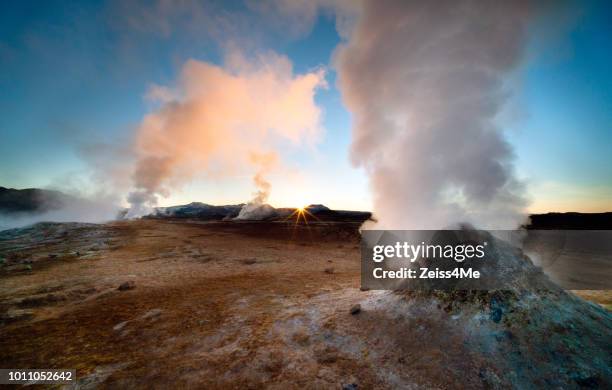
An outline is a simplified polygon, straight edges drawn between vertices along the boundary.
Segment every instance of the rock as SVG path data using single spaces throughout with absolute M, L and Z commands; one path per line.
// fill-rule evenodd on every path
M 309 336 L 305 331 L 301 330 L 293 334 L 292 339 L 293 341 L 302 346 L 308 345 L 310 337 Z
M 18 304 L 21 307 L 29 308 L 36 307 L 44 306 L 58 302 L 66 300 L 66 297 L 62 295 L 58 295 L 50 293 L 46 295 L 42 295 L 27 297 L 21 300 Z
M 121 291 L 125 291 L 130 290 L 135 288 L 135 282 L 133 281 L 127 281 L 118 286 L 118 290 Z
M 463 290 L 461 285 L 453 286 L 445 290 L 432 289 L 419 291 L 398 289 L 394 294 L 410 302 L 410 312 L 429 313 L 441 319 L 447 316 L 442 310 L 453 313 L 453 320 L 448 329 L 469 330 L 469 336 L 460 336 L 455 345 L 463 345 L 474 356 L 484 359 L 488 364 L 478 372 L 483 388 L 611 388 L 612 371 L 609 364 L 612 315 L 603 308 L 586 302 L 557 286 L 530 261 L 520 249 L 485 232 L 466 230 L 463 234 L 470 237 L 471 242 L 488 242 L 489 259 L 481 265 L 488 268 L 494 265 L 503 271 L 504 290 Z M 498 375 L 512 371 L 522 373 L 509 379 L 507 375 Z M 425 333 L 425 328 L 416 327 L 416 331 Z M 394 306 L 390 311 L 395 309 L 395 300 L 389 300 Z M 550 363 L 543 356 L 550 356 Z M 409 351 L 400 351 L 407 355 Z
M 333 274 L 335 272 L 333 267 L 327 267 L 329 268 L 325 268 L 324 271 L 325 273 L 329 274 Z
M 251 265 L 256 263 L 258 261 L 254 258 L 250 258 L 248 259 L 244 259 L 243 258 L 242 263 L 246 265 Z
M 487 388 L 502 388 L 502 384 L 497 374 L 490 369 L 486 368 L 482 368 L 479 372 L 478 375 L 482 381 L 482 382 L 486 387 Z
M 12 322 L 28 320 L 32 319 L 34 316 L 33 312 L 30 310 L 15 309 L 17 310 L 10 310 L 4 314 L 0 316 L 0 323 L 12 323 Z
M 144 314 L 141 318 L 142 319 L 156 318 L 157 317 L 161 315 L 162 311 L 161 309 L 158 308 L 150 310 Z
M 279 351 L 274 350 L 264 354 L 259 360 L 259 368 L 267 372 L 272 374 L 280 372 L 285 364 L 283 354 Z
M 117 331 L 121 331 L 128 323 L 128 321 L 124 321 L 120 323 L 119 323 L 113 327 L 113 330 Z
M 494 296 L 491 300 L 490 305 L 490 310 L 489 317 L 493 322 L 498 323 L 502 320 L 504 310 L 504 306 L 503 302 L 499 302 L 501 301 L 495 297 Z
M 570 377 L 582 388 L 596 389 L 600 388 L 600 379 L 598 374 L 574 373 L 570 373 Z
M 360 304 L 354 304 L 350 309 L 350 313 L 351 315 L 355 315 L 361 312 L 361 308 Z
M 314 356 L 317 362 L 321 364 L 328 364 L 335 363 L 338 358 L 338 350 L 330 346 L 325 347 L 321 347 L 315 348 L 314 352 Z
M 116 364 L 103 366 L 96 366 L 93 372 L 85 376 L 78 378 L 74 384 L 69 385 L 68 389 L 94 389 L 100 387 L 107 379 L 113 372 L 121 370 L 129 366 L 129 363 L 120 363 Z
M 356 390 L 358 389 L 358 385 L 356 383 L 352 383 L 350 384 L 342 384 L 342 390 Z

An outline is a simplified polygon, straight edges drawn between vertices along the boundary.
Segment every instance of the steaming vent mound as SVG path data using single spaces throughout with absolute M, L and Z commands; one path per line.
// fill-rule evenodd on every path
M 238 215 L 244 204 L 215 206 L 200 202 L 193 202 L 188 204 L 168 207 L 159 207 L 151 214 L 147 216 L 150 218 L 191 218 L 203 220 L 219 220 L 227 218 L 232 218 Z
M 243 206 L 235 220 L 246 220 L 257 221 L 270 220 L 276 218 L 278 214 L 275 208 L 268 204 L 254 204 L 250 203 Z
M 458 287 L 445 290 L 428 290 L 426 285 L 417 290 L 397 290 L 393 293 L 372 291 L 370 297 L 360 303 L 369 316 L 361 325 L 369 331 L 368 338 L 381 343 L 377 353 L 386 355 L 388 361 L 404 362 L 410 360 L 418 368 L 413 374 L 428 376 L 424 371 L 441 369 L 446 378 L 436 385 L 469 388 L 510 388 L 523 389 L 556 388 L 612 388 L 612 315 L 601 307 L 585 301 L 555 285 L 518 249 L 486 232 L 464 231 L 473 238 L 494 244 L 493 260 L 506 271 L 503 290 L 462 290 Z M 402 372 L 395 380 L 394 385 L 407 386 L 412 382 L 402 364 L 383 363 L 381 369 L 386 372 Z

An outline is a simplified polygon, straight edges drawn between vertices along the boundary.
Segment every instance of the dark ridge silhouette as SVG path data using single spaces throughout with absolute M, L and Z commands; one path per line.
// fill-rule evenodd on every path
M 304 214 L 299 213 L 297 208 L 276 208 L 274 215 L 265 219 L 265 221 L 272 222 L 285 222 L 292 221 L 305 223 L 320 222 L 363 222 L 371 218 L 371 212 L 340 210 L 333 210 L 321 204 L 308 205 L 304 210 Z M 244 204 L 215 206 L 199 202 L 193 202 L 189 204 L 167 207 L 159 207 L 150 214 L 144 217 L 148 219 L 165 219 L 169 218 L 178 219 L 193 219 L 210 221 L 221 220 L 233 220 L 238 214 Z
M 570 212 L 562 213 L 552 212 L 544 214 L 535 214 L 530 216 L 530 223 L 525 227 L 528 229 L 540 229 L 544 230 L 548 229 L 563 230 L 608 230 L 612 229 L 612 212 L 598 213 L 586 213 Z
M 33 188 L 19 189 L 0 187 L 0 213 L 8 214 L 31 213 L 40 213 L 52 210 L 56 210 L 61 208 L 69 201 L 70 196 L 58 191 Z

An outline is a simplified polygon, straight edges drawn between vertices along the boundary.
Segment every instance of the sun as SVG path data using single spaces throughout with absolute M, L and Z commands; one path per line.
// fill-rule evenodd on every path
M 297 207 L 295 211 L 296 218 L 296 222 L 297 224 L 300 220 L 301 217 L 303 219 L 305 223 L 307 223 L 307 219 L 306 217 L 308 212 L 306 208 L 307 207 L 301 206 L 303 207 Z
M 308 206 L 303 206 L 299 207 L 296 207 L 294 211 L 291 213 L 287 219 L 291 219 L 295 218 L 295 224 L 299 224 L 301 219 L 305 224 L 308 224 L 308 219 L 312 217 L 316 219 L 316 217 L 308 211 Z

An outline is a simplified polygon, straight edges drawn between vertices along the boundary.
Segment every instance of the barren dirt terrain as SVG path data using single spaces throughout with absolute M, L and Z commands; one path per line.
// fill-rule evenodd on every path
M 52 224 L 21 232 L 0 242 L 3 263 L 0 272 L 0 366 L 4 368 L 77 368 L 78 388 L 313 388 L 509 388 L 514 381 L 495 361 L 511 350 L 512 325 L 484 317 L 477 312 L 459 313 L 434 301 L 429 306 L 413 305 L 404 297 L 385 292 L 360 290 L 359 240 L 357 223 L 263 223 L 205 222 L 170 220 L 119 221 L 105 225 Z M 577 366 L 573 385 L 607 385 L 607 375 Z M 469 345 L 465 340 L 490 338 L 494 352 L 485 355 Z M 472 325 L 468 327 L 455 325 L 461 315 Z M 565 347 L 572 354 L 571 348 L 592 348 L 583 344 Z M 607 295 L 594 294 L 596 299 L 608 299 Z M 525 366 L 532 364 L 526 356 Z

